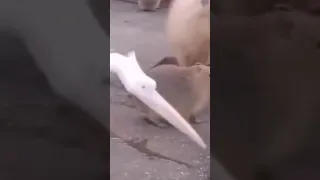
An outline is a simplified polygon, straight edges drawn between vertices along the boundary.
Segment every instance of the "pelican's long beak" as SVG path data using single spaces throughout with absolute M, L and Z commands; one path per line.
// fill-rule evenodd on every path
M 156 90 L 154 90 L 147 92 L 143 91 L 135 92 L 135 96 L 138 98 L 150 108 L 161 116 L 176 128 L 182 132 L 187 135 L 201 147 L 204 149 L 206 148 L 206 145 L 198 134 L 186 120 L 168 103 Z

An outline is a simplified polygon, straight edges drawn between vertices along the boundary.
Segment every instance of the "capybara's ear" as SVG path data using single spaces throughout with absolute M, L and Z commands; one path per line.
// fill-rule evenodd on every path
M 174 65 L 179 66 L 179 62 L 177 58 L 173 56 L 167 56 L 165 57 L 161 60 L 155 64 L 155 65 L 150 68 L 151 69 L 161 65 Z

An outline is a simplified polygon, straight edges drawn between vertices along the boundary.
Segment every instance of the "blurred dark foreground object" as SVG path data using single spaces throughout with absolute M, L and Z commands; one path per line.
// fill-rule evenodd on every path
M 211 130 L 211 149 L 215 157 L 239 180 L 320 180 L 320 79 L 320 60 L 320 22 L 318 17 L 295 10 L 286 12 L 276 12 L 250 17 L 233 16 L 227 17 L 212 17 L 213 27 L 212 33 L 213 61 L 213 102 L 213 117 Z
M 109 178 L 109 133 L 106 129 L 109 124 L 108 91 L 109 87 L 102 84 L 102 78 L 108 70 L 108 58 L 109 40 L 107 36 L 110 24 L 102 23 L 98 24 L 94 16 L 100 16 L 102 20 L 109 20 L 108 14 L 108 3 L 97 5 L 97 2 L 89 2 L 85 0 L 71 1 L 32 0 L 27 3 L 20 1 L 3 0 L 0 4 L 1 15 L 0 20 L 0 132 L 0 180 L 9 180 L 31 179 L 36 180 L 104 180 Z M 101 117 L 102 121 L 98 122 L 85 112 Z M 84 108 L 86 112 L 82 111 L 79 107 Z M 78 105 L 73 105 L 70 101 Z
M 294 8 L 302 12 L 304 12 L 312 14 L 319 14 L 320 10 L 320 1 L 318 0 L 211 0 L 212 8 L 214 14 L 218 15 L 235 16 L 233 15 L 248 16 L 246 15 L 252 16 L 262 14 L 273 11 L 275 7 L 277 4 L 281 4 L 289 6 Z
M 93 118 L 79 108 L 75 106 L 65 99 L 56 95 L 49 86 L 44 76 L 36 67 L 21 41 L 18 39 L 2 31 L 0 35 L 0 113 L 0 180 L 7 180 L 29 179 L 38 180 L 104 180 L 109 178 L 109 132 L 99 123 Z

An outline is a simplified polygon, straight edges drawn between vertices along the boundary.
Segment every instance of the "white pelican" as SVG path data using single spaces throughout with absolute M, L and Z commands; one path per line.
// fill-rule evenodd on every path
M 134 95 L 153 110 L 163 117 L 166 120 L 179 130 L 187 135 L 201 147 L 204 149 L 206 148 L 206 144 L 204 142 L 198 134 L 192 127 L 172 106 L 157 92 L 156 87 L 156 82 L 151 78 L 144 73 L 139 65 L 134 51 L 130 51 L 127 56 L 114 52 L 110 52 L 110 72 L 117 75 L 127 91 L 133 95 Z

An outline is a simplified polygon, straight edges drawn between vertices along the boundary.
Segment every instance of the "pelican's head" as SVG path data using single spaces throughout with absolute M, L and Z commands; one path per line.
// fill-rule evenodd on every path
M 125 87 L 127 91 L 133 94 L 136 93 L 133 91 L 152 91 L 156 89 L 156 82 L 142 71 L 138 62 L 134 51 L 130 51 L 127 56 L 117 53 L 114 52 L 110 53 L 110 71 L 114 73 L 118 76 L 122 83 Z
M 154 80 L 145 74 L 140 67 L 140 66 L 136 57 L 136 55 L 134 51 L 130 51 L 127 56 L 133 64 L 132 64 L 139 72 L 140 73 L 136 74 L 138 78 L 138 75 L 140 75 L 139 80 L 136 81 L 136 85 L 139 86 L 141 91 L 153 91 L 155 90 L 157 86 L 155 80 Z

